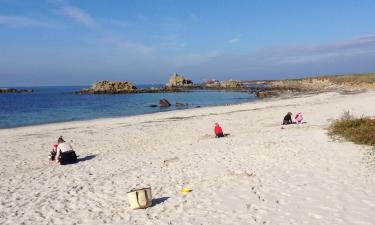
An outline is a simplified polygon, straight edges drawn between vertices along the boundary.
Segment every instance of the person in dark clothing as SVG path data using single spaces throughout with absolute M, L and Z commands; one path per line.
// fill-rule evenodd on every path
M 71 145 L 63 140 L 62 136 L 60 136 L 58 140 L 57 152 L 56 153 L 55 160 L 56 162 L 61 164 L 62 165 L 74 163 L 78 163 L 77 156 Z
M 292 117 L 291 119 L 292 113 L 290 112 L 289 111 L 285 117 L 284 117 L 283 121 L 283 125 L 286 125 L 294 123 L 292 121 Z

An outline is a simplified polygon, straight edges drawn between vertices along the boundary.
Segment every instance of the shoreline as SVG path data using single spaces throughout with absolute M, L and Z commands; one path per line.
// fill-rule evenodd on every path
M 55 124 L 68 123 L 82 122 L 100 120 L 111 119 L 122 118 L 126 118 L 138 116 L 150 115 L 154 114 L 171 112 L 176 111 L 197 109 L 202 108 L 219 107 L 237 105 L 261 102 L 276 101 L 286 99 L 290 99 L 308 96 L 325 93 L 339 93 L 339 90 L 329 91 L 313 92 L 295 93 L 291 93 L 287 95 L 283 95 L 265 98 L 259 98 L 255 97 L 254 99 L 250 99 L 246 101 L 242 102 L 213 105 L 203 106 L 199 106 L 191 108 L 185 108 L 185 107 L 170 109 L 170 110 L 155 112 L 146 112 L 141 114 L 127 115 L 112 116 L 104 117 L 93 118 L 72 120 L 62 121 L 50 122 L 40 123 L 25 125 L 16 126 L 0 128 L 0 131 L 3 130 L 17 129 L 30 127 L 37 126 L 51 125 Z
M 175 93 L 169 93 L 165 95 L 171 102 L 184 102 L 191 103 L 187 106 L 181 107 L 174 105 L 164 108 L 158 107 L 150 107 L 151 105 L 158 104 L 160 98 L 164 98 L 164 95 L 144 94 L 138 94 L 138 96 L 128 98 L 126 95 L 104 95 L 95 97 L 93 96 L 88 97 L 82 96 L 75 98 L 75 94 L 63 95 L 63 104 L 54 104 L 50 105 L 38 102 L 36 107 L 30 106 L 32 108 L 24 112 L 21 110 L 19 114 L 17 107 L 23 107 L 16 104 L 12 104 L 4 96 L 0 96 L 5 102 L 5 104 L 11 104 L 9 109 L 13 114 L 6 112 L 7 108 L 1 110 L 0 116 L 4 116 L 1 123 L 0 129 L 8 129 L 13 128 L 64 122 L 77 121 L 83 121 L 102 118 L 114 118 L 126 116 L 140 115 L 166 111 L 181 110 L 186 108 L 205 107 L 230 104 L 236 104 L 246 102 L 256 101 L 257 99 L 253 94 L 245 93 L 228 92 L 223 94 L 218 91 L 207 91 L 213 97 L 205 99 L 203 94 L 197 91 L 191 92 L 192 93 L 180 95 Z M 56 93 L 60 94 L 60 91 L 55 92 L 48 90 L 39 97 L 30 99 L 41 102 L 40 99 L 56 97 Z M 75 104 L 71 106 L 72 114 L 68 114 L 68 110 L 64 111 L 63 107 L 69 107 L 70 98 Z M 101 102 L 103 98 L 108 99 L 109 103 Z M 22 102 L 23 98 L 16 98 L 17 102 Z M 105 107 L 105 110 L 101 110 L 100 103 Z M 53 112 L 55 106 L 57 111 Z M 39 114 L 39 107 L 42 110 Z M 29 101 L 29 96 L 25 101 Z
M 228 106 L 242 104 L 250 103 L 260 101 L 263 99 L 259 99 L 255 98 L 253 99 L 249 99 L 248 101 L 223 104 L 214 105 L 202 106 L 197 106 L 192 108 L 184 107 L 170 109 L 166 108 L 166 111 L 150 112 L 146 112 L 141 114 L 127 115 L 110 116 L 106 117 L 89 118 L 85 119 L 76 119 L 64 121 L 61 121 L 49 122 L 32 124 L 9 127 L 0 128 L 0 130 L 15 129 L 27 127 L 38 126 L 57 124 L 64 123 L 92 121 L 97 120 L 105 119 L 109 119 L 124 118 L 137 116 L 150 115 L 159 113 L 163 113 L 176 111 L 187 110 L 203 108 L 213 107 Z M 279 99 L 277 98 L 272 98 L 275 99 Z M 146 107 L 150 107 L 148 106 L 143 106 Z
M 2 147 L 0 174 L 3 178 L 0 182 L 0 192 L 4 197 L 0 202 L 0 224 L 19 224 L 23 223 L 44 224 L 197 224 L 371 224 L 373 220 L 372 213 L 375 209 L 375 189 L 369 187 L 375 186 L 375 165 L 368 164 L 368 154 L 373 148 L 344 141 L 336 141 L 327 136 L 325 129 L 331 120 L 339 117 L 343 111 L 349 110 L 356 115 L 374 115 L 375 107 L 372 103 L 375 98 L 375 90 L 365 92 L 348 95 L 333 92 L 283 99 L 274 99 L 223 106 L 214 106 L 116 118 L 109 118 L 38 125 L 0 130 L 0 140 Z M 73 145 L 81 160 L 77 164 L 61 166 L 48 162 L 47 154 L 60 134 Z M 144 210 L 130 210 L 126 195 L 130 189 L 151 186 L 155 205 Z M 284 126 L 281 130 L 281 120 L 287 111 L 295 113 L 301 111 L 305 118 L 305 124 Z M 217 139 L 212 136 L 214 122 L 220 123 L 227 137 Z M 179 190 L 183 184 L 194 191 L 184 195 L 179 194 Z

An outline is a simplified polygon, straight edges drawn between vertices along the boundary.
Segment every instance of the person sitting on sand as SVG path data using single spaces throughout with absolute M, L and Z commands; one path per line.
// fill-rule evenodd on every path
M 215 137 L 217 138 L 224 137 L 224 135 L 222 129 L 218 123 L 215 123 L 214 134 L 215 132 Z
M 298 112 L 300 113 L 297 113 L 295 117 L 295 121 L 297 124 L 302 123 L 303 117 L 302 113 Z
M 289 111 L 285 117 L 284 117 L 283 121 L 283 125 L 292 124 L 293 122 L 292 121 L 292 117 L 291 119 L 292 113 L 290 112 Z
M 55 161 L 60 164 L 63 165 L 71 163 L 76 163 L 77 161 L 77 157 L 75 152 L 70 144 L 64 141 L 64 140 L 61 135 L 58 139 L 57 154 L 56 152 Z

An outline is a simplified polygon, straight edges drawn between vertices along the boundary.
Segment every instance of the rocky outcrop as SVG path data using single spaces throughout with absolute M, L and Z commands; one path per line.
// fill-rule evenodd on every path
M 81 93 L 101 94 L 111 94 L 128 93 L 132 93 L 137 91 L 137 89 L 132 83 L 128 82 L 116 82 L 104 80 L 93 84 L 91 88 L 82 90 Z
M 202 84 L 202 87 L 205 88 L 217 88 L 221 87 L 221 83 L 220 81 L 215 79 L 210 79 L 212 80 L 204 80 Z
M 22 89 L 8 88 L 0 88 L 0 94 L 9 93 L 31 93 L 34 91 L 32 90 L 26 89 Z
M 176 102 L 176 106 L 179 107 L 185 107 L 189 105 L 186 103 Z
M 242 84 L 241 81 L 233 80 L 229 80 L 221 82 L 221 86 L 224 88 L 233 89 L 237 89 L 242 88 Z
M 243 87 L 243 85 L 241 81 L 233 80 L 229 80 L 221 81 L 213 79 L 211 80 L 206 80 L 202 83 L 202 87 L 204 88 L 221 89 L 242 89 Z
M 265 98 L 276 97 L 280 96 L 280 93 L 276 91 L 258 91 L 254 93 L 256 94 L 255 95 L 259 98 Z
M 168 82 L 165 86 L 169 88 L 186 88 L 193 87 L 193 83 L 192 80 L 188 79 L 185 77 L 176 73 L 173 73 L 170 78 Z
M 109 81 L 105 80 L 92 84 L 91 88 L 82 89 L 82 90 L 73 92 L 76 94 L 123 94 L 144 93 L 158 93 L 173 92 L 177 92 L 184 91 L 184 89 L 182 88 L 169 88 L 165 86 L 160 88 L 155 87 L 151 87 L 146 89 L 140 89 L 135 86 L 130 82 L 125 81 L 119 82 Z
M 162 107 L 167 107 L 171 106 L 170 102 L 166 99 L 160 99 L 159 102 L 159 106 Z
M 100 82 L 95 83 L 92 85 L 92 89 L 98 91 L 130 91 L 138 89 L 131 83 L 129 82 L 116 82 L 106 81 L 102 81 Z
M 101 93 L 105 94 L 109 94 L 128 93 L 133 92 L 137 90 L 137 86 L 136 88 L 132 83 L 125 81 L 124 82 L 120 81 L 109 81 L 105 80 L 92 84 L 92 85 L 90 89 L 86 89 L 88 90 L 88 92 L 95 94 L 101 94 Z

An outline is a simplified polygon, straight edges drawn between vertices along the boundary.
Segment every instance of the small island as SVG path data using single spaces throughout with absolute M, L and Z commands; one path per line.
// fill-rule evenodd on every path
M 94 83 L 92 85 L 90 88 L 83 89 L 75 92 L 77 94 L 121 94 L 144 93 L 154 93 L 173 92 L 190 91 L 195 89 L 208 90 L 230 90 L 235 91 L 244 90 L 248 90 L 240 81 L 232 80 L 223 81 L 213 80 L 205 81 L 200 84 L 196 84 L 190 79 L 185 76 L 181 75 L 177 73 L 173 73 L 170 77 L 168 81 L 164 86 L 160 87 L 154 87 L 143 89 L 137 88 L 132 82 L 126 81 L 111 81 L 105 80 Z
M 104 80 L 96 83 L 92 84 L 91 88 L 84 89 L 80 91 L 75 92 L 81 94 L 114 94 L 133 93 L 138 93 L 139 89 L 136 87 L 130 82 L 124 81 L 126 82 L 117 82 Z
M 144 93 L 151 93 L 174 92 L 178 92 L 192 88 L 194 88 L 193 82 L 189 79 L 188 79 L 181 75 L 175 73 L 171 75 L 171 76 L 168 82 L 162 87 L 156 88 L 158 87 L 153 87 L 144 89 L 138 88 L 132 83 L 127 81 L 111 81 L 105 80 L 97 82 L 92 84 L 91 88 L 83 89 L 74 93 L 79 94 L 121 94 Z
M 23 89 L 7 88 L 0 88 L 0 94 L 15 93 L 32 93 L 33 91 L 34 90 L 28 89 Z

